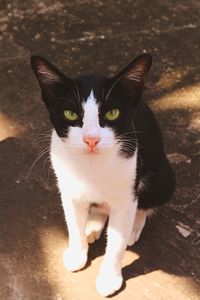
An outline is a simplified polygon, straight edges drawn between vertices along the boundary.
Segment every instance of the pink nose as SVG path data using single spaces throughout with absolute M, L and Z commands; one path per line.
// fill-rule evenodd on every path
M 98 143 L 99 143 L 100 139 L 99 137 L 94 137 L 86 136 L 83 138 L 84 142 L 88 145 L 88 147 L 93 149 L 94 148 L 95 148 Z

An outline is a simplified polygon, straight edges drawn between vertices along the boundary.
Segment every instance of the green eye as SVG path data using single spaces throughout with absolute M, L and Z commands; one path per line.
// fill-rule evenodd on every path
M 76 121 L 78 118 L 78 117 L 77 113 L 74 112 L 70 110 L 65 110 L 64 113 L 65 118 L 68 120 L 72 121 Z
M 119 116 L 120 112 L 119 109 L 113 109 L 109 111 L 105 114 L 105 118 L 110 121 L 112 121 L 116 120 Z

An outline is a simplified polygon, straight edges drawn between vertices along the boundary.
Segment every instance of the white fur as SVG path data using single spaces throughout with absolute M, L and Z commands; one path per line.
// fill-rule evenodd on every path
M 100 238 L 102 232 L 106 222 L 108 214 L 108 212 L 102 211 L 101 206 L 99 207 L 101 208 L 92 207 L 89 212 L 88 216 L 87 221 L 85 232 L 87 239 L 88 243 L 90 244 L 94 242 L 98 239 Z
M 84 111 L 83 124 L 83 128 L 73 127 L 69 129 L 68 139 L 60 139 L 54 130 L 52 134 L 51 149 L 51 159 L 57 178 L 68 228 L 69 234 L 69 244 L 64 256 L 65 267 L 72 271 L 80 269 L 86 264 L 87 258 L 88 244 L 85 232 L 89 208 L 90 203 L 106 204 L 109 208 L 109 218 L 107 234 L 108 239 L 106 251 L 96 283 L 97 289 L 104 297 L 110 295 L 120 288 L 122 284 L 121 264 L 132 230 L 137 208 L 137 200 L 133 192 L 133 188 L 136 176 L 137 150 L 132 158 L 126 159 L 119 155 L 120 145 L 116 142 L 114 132 L 109 128 L 103 128 L 99 126 L 98 107 L 92 91 L 83 106 Z M 89 153 L 86 145 L 83 140 L 84 135 L 96 136 L 97 135 L 100 139 L 95 151 Z M 100 231 L 102 231 L 105 221 L 105 217 L 101 221 Z
M 136 214 L 134 223 L 132 231 L 130 237 L 129 236 L 128 246 L 131 246 L 135 244 L 139 239 L 146 222 L 147 218 L 153 216 L 151 215 L 155 212 L 154 211 L 153 209 L 144 210 L 140 209 L 137 209 L 137 213 Z
M 128 245 L 131 246 L 140 239 L 140 235 L 145 225 L 146 221 L 147 213 L 148 215 L 147 211 L 141 210 L 138 209 L 136 215 L 133 228 L 131 234 L 129 238 Z
M 100 128 L 98 114 L 98 106 L 96 103 L 93 92 L 92 90 L 86 102 L 83 106 L 84 111 L 83 124 L 82 131 L 83 129 L 83 135 L 94 136 L 94 137 L 99 136 L 100 136 Z

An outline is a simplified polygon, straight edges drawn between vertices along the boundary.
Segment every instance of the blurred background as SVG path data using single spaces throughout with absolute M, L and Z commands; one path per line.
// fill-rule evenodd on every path
M 125 285 L 115 299 L 126 299 L 200 299 L 200 107 L 200 2 L 196 0 L 150 0 L 140 0 L 92 1 L 86 0 L 64 1 L 40 1 L 0 0 L 0 7 L 0 192 L 0 300 L 35 299 L 102 299 L 95 291 L 95 280 L 105 247 L 105 236 L 90 248 L 89 268 L 77 273 L 71 274 L 64 270 L 62 262 L 62 252 L 67 243 L 66 227 L 58 193 L 48 157 L 48 150 L 51 128 L 47 112 L 41 100 L 39 88 L 30 66 L 30 56 L 34 54 L 40 55 L 49 60 L 68 75 L 73 76 L 80 74 L 98 73 L 110 76 L 118 71 L 131 60 L 141 53 L 150 52 L 153 56 L 153 65 L 144 89 L 144 98 L 154 111 L 162 129 L 167 154 L 175 171 L 177 179 L 177 189 L 172 201 L 155 215 L 148 223 L 139 242 L 127 250 L 124 262 Z

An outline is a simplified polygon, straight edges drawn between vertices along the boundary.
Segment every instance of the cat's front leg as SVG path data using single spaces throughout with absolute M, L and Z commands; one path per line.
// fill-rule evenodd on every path
M 85 229 L 88 212 L 89 204 L 84 202 L 78 201 L 74 201 L 69 198 L 62 198 L 62 202 L 64 210 L 66 220 L 68 228 L 69 238 L 68 248 L 64 252 L 63 258 L 64 260 L 64 265 L 68 270 L 73 271 L 77 271 L 83 268 L 87 262 L 88 246 L 87 239 L 85 233 Z
M 106 296 L 112 295 L 115 292 L 121 288 L 123 282 L 122 271 L 121 273 L 122 266 L 122 262 L 129 238 L 132 230 L 137 208 L 137 200 L 133 201 L 133 197 L 127 197 L 129 198 L 123 201 L 110 207 L 110 211 L 108 227 L 107 232 L 107 246 L 106 251 L 100 270 L 99 274 L 96 281 L 96 286 L 97 290 L 101 295 Z

